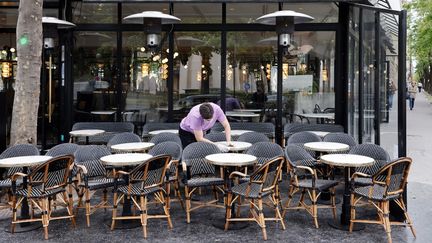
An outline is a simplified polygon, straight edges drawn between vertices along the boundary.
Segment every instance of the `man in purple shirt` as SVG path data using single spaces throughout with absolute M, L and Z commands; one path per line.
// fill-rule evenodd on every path
M 214 126 L 217 120 L 223 125 L 225 132 L 226 136 L 226 140 L 230 145 L 231 141 L 231 129 L 228 121 L 222 109 L 218 105 L 209 102 L 197 105 L 192 108 L 186 117 L 181 120 L 179 131 L 179 135 L 181 139 L 183 147 L 184 148 L 191 143 L 198 141 L 202 141 L 212 143 L 214 143 L 204 137 L 204 133 L 205 133 Z M 226 151 L 228 149 L 217 146 L 222 150 Z

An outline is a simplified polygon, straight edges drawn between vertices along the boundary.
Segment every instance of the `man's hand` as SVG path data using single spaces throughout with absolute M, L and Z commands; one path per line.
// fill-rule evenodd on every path
M 220 151 L 224 153 L 225 153 L 229 151 L 229 148 L 226 146 L 222 144 L 216 144 Z

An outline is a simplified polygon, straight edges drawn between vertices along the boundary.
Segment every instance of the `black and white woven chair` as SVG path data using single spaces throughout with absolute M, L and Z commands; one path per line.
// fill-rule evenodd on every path
M 290 159 L 296 159 L 296 153 L 302 153 L 307 158 L 306 153 L 301 151 L 303 148 L 295 144 L 291 144 L 286 147 L 288 167 L 290 175 L 290 181 L 288 199 L 284 207 L 283 216 L 284 217 L 287 210 L 295 209 L 293 210 L 303 209 L 313 216 L 314 222 L 316 228 L 319 228 L 318 219 L 318 208 L 332 208 L 333 216 L 336 220 L 335 190 L 335 186 L 339 183 L 337 181 L 318 179 L 316 170 L 306 165 L 311 162 L 305 159 L 304 161 L 300 155 L 300 160 L 294 161 Z M 329 190 L 331 195 L 331 205 L 317 205 L 317 200 L 322 192 Z M 298 206 L 292 207 L 291 204 L 293 197 L 299 190 L 301 194 Z M 306 204 L 305 200 L 305 195 L 308 195 L 311 202 L 311 205 Z
M 107 146 L 109 148 L 114 145 L 118 144 L 127 143 L 141 142 L 141 138 L 137 135 L 133 133 L 129 132 L 124 132 L 126 133 L 120 133 L 115 135 L 108 141 Z
M 229 227 L 230 222 L 241 221 L 256 221 L 261 228 L 264 240 L 267 240 L 266 221 L 273 221 L 280 222 L 285 231 L 285 225 L 279 209 L 278 184 L 284 161 L 284 156 L 280 156 L 266 161 L 249 176 L 237 171 L 231 173 L 229 178 L 232 178 L 240 176 L 249 178 L 244 182 L 234 186 L 228 191 L 227 202 L 226 217 L 225 229 L 226 231 Z M 240 202 L 240 198 L 243 198 L 250 203 L 249 211 L 250 209 L 249 217 L 245 218 L 236 217 L 232 218 L 231 208 L 236 201 Z M 275 216 L 272 218 L 268 218 L 264 216 L 263 205 L 263 200 L 268 198 L 270 201 L 272 206 L 275 211 Z
M 107 147 L 103 145 L 87 145 L 79 148 L 75 153 L 75 164 L 78 168 L 79 172 L 79 181 L 77 193 L 78 195 L 78 204 L 76 208 L 76 215 L 79 209 L 85 208 L 86 212 L 86 216 L 87 226 L 90 227 L 90 215 L 99 208 L 112 208 L 108 205 L 107 194 L 107 188 L 114 187 L 114 178 L 110 178 L 104 165 L 100 160 L 101 157 L 111 154 Z M 91 199 L 90 191 L 93 191 L 103 189 L 103 194 L 102 201 L 96 205 L 91 205 L 90 201 Z M 83 197 L 85 197 L 85 206 L 82 206 Z
M 226 141 L 226 137 L 225 133 L 221 132 L 210 132 L 212 133 L 205 134 L 204 138 L 205 138 L 213 142 L 217 142 Z
M 406 158 L 400 158 L 387 164 L 381 168 L 373 175 L 368 175 L 360 172 L 356 172 L 351 176 L 353 182 L 360 178 L 367 178 L 371 180 L 371 184 L 367 186 L 358 186 L 354 183 L 351 183 L 352 188 L 351 197 L 351 210 L 350 231 L 351 233 L 355 222 L 356 223 L 371 223 L 383 225 L 387 234 L 388 242 L 392 243 L 391 232 L 391 225 L 402 225 L 409 226 L 415 238 L 416 234 L 411 220 L 409 216 L 404 202 L 403 195 L 407 182 L 410 167 L 413 159 L 405 157 Z M 356 207 L 363 199 L 364 202 L 372 204 L 377 210 L 378 216 L 376 220 L 366 219 L 357 219 Z M 389 206 L 392 201 L 404 212 L 405 219 L 404 222 L 396 221 L 391 221 L 390 216 Z
M 67 186 L 70 179 L 70 174 L 73 164 L 73 155 L 56 157 L 34 168 L 29 174 L 17 173 L 12 176 L 12 180 L 13 184 L 12 189 L 13 195 L 12 206 L 13 210 L 12 223 L 12 234 L 15 230 L 16 224 L 27 222 L 42 222 L 44 230 L 44 238 L 48 240 L 48 225 L 51 220 L 64 219 L 71 219 L 73 226 L 75 226 L 75 220 L 73 212 L 73 201 L 72 197 L 68 196 L 66 192 L 66 188 L 69 188 L 69 196 L 72 193 L 71 188 Z M 20 208 L 24 200 L 26 198 L 32 207 L 41 213 L 35 214 L 29 219 L 20 219 L 17 216 L 17 209 Z M 51 202 L 56 199 L 61 201 L 67 210 L 67 216 L 55 216 L 51 213 L 53 204 Z M 18 189 L 14 183 L 21 177 L 26 177 L 28 182 L 26 188 Z M 59 193 L 62 197 L 56 197 Z M 60 204 L 56 203 L 56 207 Z M 36 216 L 40 214 L 40 218 Z
M 350 149 L 349 153 L 352 154 L 367 156 L 375 159 L 375 163 L 372 166 L 358 167 L 354 171 L 359 172 L 369 175 L 373 175 L 378 172 L 381 168 L 389 163 L 390 159 L 389 155 L 383 148 L 378 145 L 374 144 L 367 143 L 365 144 L 360 144 L 355 146 Z M 366 178 L 357 178 L 354 180 L 356 184 L 361 185 L 370 185 L 372 182 L 371 178 Z
M 179 127 L 179 123 L 171 123 L 153 122 L 149 122 L 144 125 L 142 130 L 143 141 L 149 141 L 152 136 L 149 133 L 149 132 L 157 130 L 176 129 L 180 128 Z
M 259 142 L 254 144 L 243 153 L 253 155 L 258 158 L 257 159 L 258 165 L 262 165 L 263 164 L 269 160 L 279 156 L 283 157 L 284 156 L 284 152 L 281 146 L 275 143 L 271 142 Z
M 115 175 L 116 181 L 114 191 L 114 204 L 112 214 L 112 219 L 111 230 L 114 230 L 116 220 L 120 220 L 131 219 L 140 220 L 142 226 L 144 238 L 147 238 L 147 223 L 148 219 L 159 218 L 167 218 L 169 228 L 172 228 L 172 224 L 169 209 L 166 198 L 168 197 L 167 193 L 164 188 L 165 183 L 166 171 L 171 158 L 168 154 L 159 156 L 153 157 L 136 167 L 130 172 L 120 171 L 116 171 Z M 126 197 L 134 199 L 132 201 L 134 207 L 138 209 L 139 213 L 138 215 L 123 216 L 117 215 L 118 204 Z M 163 214 L 151 215 L 149 213 L 147 204 L 150 196 L 163 206 Z M 128 184 L 124 185 L 117 183 L 119 177 L 125 175 L 129 177 Z M 156 233 L 160 233 L 157 229 Z
M 178 143 L 181 147 L 182 145 L 182 143 L 180 138 L 177 134 L 165 132 L 164 132 L 153 136 L 150 140 L 149 142 L 153 143 L 156 145 L 160 143 L 169 141 Z
M 169 164 L 167 174 L 168 174 L 167 183 L 167 187 L 166 191 L 168 195 L 167 199 L 168 203 L 168 207 L 170 208 L 170 204 L 171 200 L 170 196 L 171 194 L 171 183 L 174 187 L 174 193 L 177 197 L 183 209 L 184 209 L 184 205 L 179 188 L 180 187 L 179 178 L 179 163 L 181 159 L 182 155 L 182 146 L 175 142 L 169 141 L 156 144 L 149 152 L 152 156 L 165 155 L 171 155 L 171 160 Z
M 79 147 L 79 145 L 72 143 L 63 143 L 55 146 L 48 150 L 49 151 L 45 154 L 48 156 L 56 157 L 66 155 L 74 155 L 74 154 Z
M 270 142 L 270 140 L 265 134 L 256 132 L 247 132 L 242 134 L 238 137 L 237 141 L 246 142 L 253 144 L 260 142 Z
M 287 143 L 286 145 L 295 144 L 301 146 L 302 146 L 306 143 L 311 142 L 321 142 L 322 140 L 319 136 L 313 133 L 306 131 L 302 131 L 304 132 L 299 132 L 295 133 L 288 138 Z M 307 151 L 315 158 L 317 157 L 315 151 Z
M 204 207 L 212 206 L 215 207 L 224 208 L 224 205 L 217 205 L 218 199 L 217 190 L 224 192 L 223 188 L 224 180 L 216 174 L 216 170 L 213 165 L 206 162 L 205 157 L 208 155 L 221 152 L 216 145 L 205 142 L 193 142 L 184 148 L 182 156 L 182 161 L 183 171 L 187 178 L 184 180 L 185 188 L 185 195 L 186 207 L 187 223 L 190 223 L 190 215 L 192 211 Z M 192 202 L 191 199 L 192 194 L 199 188 L 208 186 L 212 187 L 215 199 L 207 202 L 197 201 Z M 192 207 L 192 203 L 197 206 Z
M 27 156 L 40 155 L 39 151 L 36 146 L 35 146 L 31 144 L 18 144 L 12 146 L 8 148 L 0 154 L 0 159 L 2 159 L 21 156 Z M 14 174 L 19 172 L 23 172 L 21 167 L 12 167 L 7 170 L 6 174 L 6 178 L 2 180 L 0 180 L 0 189 L 5 190 L 7 190 L 8 200 L 9 203 L 10 201 L 10 190 L 12 185 L 10 177 Z M 0 206 L 0 208 L 9 208 L 10 206 L 11 205 L 8 204 Z M 17 181 L 17 186 L 21 185 L 21 181 Z
M 323 139 L 323 141 L 328 142 L 334 142 L 346 144 L 351 148 L 357 145 L 357 143 L 354 138 L 350 135 L 345 133 L 328 133 Z M 340 153 L 339 151 L 338 153 Z

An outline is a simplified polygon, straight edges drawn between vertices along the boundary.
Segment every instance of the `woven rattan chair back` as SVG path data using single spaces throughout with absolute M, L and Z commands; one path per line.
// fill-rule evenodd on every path
M 126 133 L 122 133 L 114 135 L 108 142 L 106 147 L 110 147 L 117 144 L 127 143 L 140 142 L 141 142 L 141 138 L 137 135 L 133 133 L 129 132 L 124 132 Z
M 215 142 L 226 141 L 226 137 L 225 133 L 221 132 L 211 132 L 213 133 L 209 133 L 204 136 L 207 139 L 213 142 Z
M 210 143 L 204 142 L 195 142 L 190 144 L 184 148 L 182 156 L 182 160 L 189 168 L 190 176 L 201 175 L 215 175 L 215 167 L 207 162 L 206 163 L 205 157 L 211 154 L 220 153 L 219 148 L 215 145 Z
M 354 138 L 350 135 L 345 133 L 329 133 L 324 137 L 323 141 L 328 142 L 336 142 L 346 144 L 350 146 L 350 148 L 351 148 L 357 145 L 357 143 Z
M 285 155 L 286 160 L 287 158 L 288 166 L 304 165 L 305 166 L 313 167 L 316 165 L 316 161 L 311 155 L 311 154 L 302 147 L 296 144 L 291 144 L 286 146 L 284 151 Z
M 249 148 L 244 153 L 256 156 L 257 158 L 258 164 L 262 165 L 263 164 L 269 160 L 275 158 L 275 157 L 284 156 L 284 152 L 281 146 L 275 143 L 271 142 L 259 142 L 254 144 Z
M 239 136 L 239 137 L 237 140 L 237 141 L 246 142 L 253 144 L 260 142 L 270 142 L 270 140 L 265 134 L 256 132 L 248 132 Z
M 65 187 L 67 185 L 74 158 L 72 155 L 62 156 L 56 157 L 38 166 L 33 170 L 29 176 L 29 186 L 38 186 L 43 192 L 47 190 L 51 190 L 57 188 Z
M 290 144 L 299 144 L 303 145 L 304 143 L 313 142 L 320 142 L 322 141 L 320 137 L 313 133 L 305 131 L 301 132 L 297 132 L 290 136 L 287 142 L 288 146 Z
M 59 144 L 51 148 L 46 154 L 48 156 L 56 157 L 66 155 L 74 155 L 74 154 L 79 147 L 80 146 L 74 143 L 61 143 L 63 144 Z
M 377 173 L 373 175 L 372 179 L 374 184 L 378 184 L 385 187 L 385 191 L 383 197 L 386 198 L 393 195 L 401 195 L 406 185 L 409 172 L 412 162 L 411 158 L 403 157 L 405 158 L 400 158 L 396 160 L 389 163 L 380 169 Z
M 15 157 L 22 156 L 27 156 L 40 155 L 39 151 L 35 145 L 29 144 L 18 144 L 12 146 L 8 148 L 0 154 L 0 159 Z M 18 172 L 22 172 L 22 168 L 20 167 L 13 167 L 9 169 L 8 168 L 7 176 L 9 177 Z
M 164 133 L 160 133 L 154 136 L 150 139 L 150 142 L 155 144 L 156 145 L 160 143 L 161 143 L 169 141 L 178 143 L 181 147 L 182 145 L 181 140 L 179 136 L 178 135 L 173 133 L 163 132 Z
M 275 187 L 278 182 L 280 174 L 281 173 L 284 160 L 284 156 L 279 156 L 265 162 L 256 170 L 251 174 L 250 179 L 251 177 L 250 183 L 260 184 L 260 192 L 258 193 L 262 194 L 275 188 Z
M 390 160 L 390 156 L 389 155 L 383 148 L 378 145 L 374 144 L 367 143 L 365 144 L 360 144 L 355 146 L 350 149 L 349 153 L 352 154 L 367 156 L 372 158 L 375 159 L 375 163 L 371 166 L 364 167 L 360 167 L 356 168 L 356 171 L 365 173 L 371 175 L 372 175 L 378 172 L 383 166 L 387 165 Z
M 138 182 L 141 183 L 141 190 L 146 190 L 153 187 L 161 187 L 164 183 L 165 179 L 165 175 L 167 168 L 167 166 L 171 159 L 171 156 L 167 155 L 156 156 L 151 158 L 142 164 L 133 169 L 130 173 L 129 186 L 132 186 L 133 184 Z
M 85 146 L 81 146 L 75 153 L 75 162 L 80 165 L 84 165 L 88 171 L 87 176 L 89 177 L 106 176 L 106 171 L 105 167 L 100 160 L 101 157 L 111 154 L 107 147 L 103 145 L 89 145 Z

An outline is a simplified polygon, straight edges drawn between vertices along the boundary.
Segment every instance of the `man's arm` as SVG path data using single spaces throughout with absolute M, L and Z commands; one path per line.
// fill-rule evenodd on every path
M 203 131 L 201 130 L 194 130 L 194 133 L 196 141 L 200 142 L 200 141 L 202 142 L 206 142 L 213 143 L 213 142 L 205 138 L 204 139 Z
M 228 119 L 225 119 L 221 124 L 223 125 L 226 137 L 227 144 L 230 145 L 231 145 L 231 129 L 230 125 L 228 121 Z

